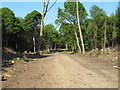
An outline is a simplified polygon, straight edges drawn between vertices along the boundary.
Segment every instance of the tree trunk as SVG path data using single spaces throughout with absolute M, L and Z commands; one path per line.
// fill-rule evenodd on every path
M 50 45 L 50 49 L 52 50 L 52 45 Z
M 113 28 L 112 37 L 112 47 L 114 47 L 115 43 L 115 36 L 114 35 L 116 27 L 115 29 L 116 26 L 114 22 Z
M 112 48 L 114 48 L 114 37 L 112 40 Z
M 96 23 L 95 28 L 94 34 L 95 36 L 95 48 L 97 48 L 97 35 L 98 27 Z
M 74 52 L 74 45 L 72 48 L 72 52 Z
M 61 49 L 60 45 L 58 49 L 60 50 Z
M 57 0 L 51 5 L 52 6 L 48 8 L 49 4 L 49 0 L 47 2 L 44 0 L 43 1 L 43 11 L 42 18 L 40 24 L 40 38 L 38 51 L 42 50 L 41 49 L 42 39 L 42 35 L 44 34 L 42 34 L 44 23 L 44 19 L 48 11 L 53 7 Z
M 68 44 L 66 40 L 66 50 L 68 50 Z
M 46 51 L 48 47 L 46 44 Z
M 81 41 L 82 45 L 82 49 L 84 55 L 85 53 L 84 43 L 83 40 L 82 33 L 80 25 L 79 15 L 78 10 L 78 0 L 76 0 L 76 4 L 77 8 L 76 6 L 77 11 L 77 15 L 78 25 L 80 36 Z
M 5 44 L 6 48 L 8 46 L 8 42 L 6 40 L 6 46 Z
M 43 0 L 43 11 L 42 18 L 40 24 L 40 37 L 39 46 L 38 50 L 40 51 L 41 49 L 42 37 L 43 33 L 42 35 L 43 29 L 44 20 L 45 8 L 45 0 Z
M 91 37 L 90 42 L 90 50 L 92 50 L 94 46 L 93 43 L 94 45 L 93 41 L 94 42 Z
M 33 36 L 33 47 L 34 53 L 36 51 L 36 47 L 35 40 L 35 36 Z
M 103 48 L 105 51 L 106 45 L 106 40 L 107 42 L 106 33 L 106 29 L 107 29 L 106 25 L 107 21 L 105 19 L 104 26 L 104 39 Z
M 101 39 L 101 46 L 103 50 L 104 48 L 104 36 L 102 36 Z
M 94 46 L 94 50 L 96 47 L 96 39 L 95 28 L 94 30 L 94 35 L 93 39 L 95 40 L 93 40 Z
M 75 47 L 75 50 L 77 50 L 76 43 L 74 47 Z
M 56 51 L 56 44 L 55 42 L 54 48 Z
M 44 19 L 44 15 L 42 15 L 42 18 L 40 26 L 40 41 L 39 46 L 39 50 L 41 50 L 42 37 L 43 33 L 42 35 L 43 27 Z
M 49 54 L 50 50 L 50 42 L 48 40 L 48 46 L 47 51 Z
M 76 26 L 75 25 L 74 31 L 77 43 L 78 48 L 81 53 L 81 49 L 80 46 L 79 41 L 76 30 Z
M 47 52 L 49 53 L 50 52 L 49 47 L 48 45 Z
M 17 52 L 18 47 L 17 42 L 15 46 L 16 50 Z

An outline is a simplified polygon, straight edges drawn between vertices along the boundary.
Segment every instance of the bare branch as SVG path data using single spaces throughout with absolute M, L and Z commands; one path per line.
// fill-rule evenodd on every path
M 54 5 L 57 1 L 58 0 L 55 0 L 55 1 L 47 11 L 48 12 Z
M 46 9 L 44 13 L 46 13 L 48 9 L 49 4 L 49 0 L 48 0 L 46 4 Z
M 43 15 L 44 17 L 45 8 L 45 4 L 46 4 L 45 0 L 43 0 Z

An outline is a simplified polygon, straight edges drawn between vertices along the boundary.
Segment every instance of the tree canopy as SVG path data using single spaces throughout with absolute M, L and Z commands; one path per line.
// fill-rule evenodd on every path
M 13 11 L 8 8 L 0 8 L 0 12 L 2 23 L 3 24 L 0 24 L 2 28 L 2 41 L 3 47 L 10 47 L 17 51 L 18 51 L 22 52 L 26 50 L 29 51 L 34 51 L 34 52 L 38 50 L 41 42 L 43 42 L 41 46 L 42 50 L 45 49 L 49 52 L 50 49 L 66 48 L 64 49 L 68 50 L 73 50 L 74 52 L 79 51 L 81 52 L 82 48 L 82 45 L 80 35 L 79 26 L 76 24 L 78 24 L 80 20 L 80 27 L 85 48 L 86 51 L 91 50 L 97 48 L 99 49 L 109 47 L 114 47 L 116 44 L 117 40 L 119 37 L 119 29 L 120 11 L 120 7 L 117 8 L 116 11 L 109 16 L 107 14 L 103 9 L 95 5 L 92 6 L 90 10 L 90 17 L 86 17 L 88 16 L 86 9 L 82 3 L 78 2 L 78 15 L 77 14 L 77 6 L 76 2 L 69 2 L 69 0 L 65 1 L 67 2 L 64 2 L 64 7 L 62 8 L 58 8 L 57 18 L 55 22 L 56 26 L 52 25 L 54 24 L 49 24 L 45 25 L 43 22 L 44 26 L 43 28 L 42 26 L 42 38 L 40 42 L 40 28 L 42 18 L 42 14 L 37 11 L 36 10 L 32 11 L 25 16 L 25 18 L 16 17 Z M 79 20 L 77 17 L 79 14 Z

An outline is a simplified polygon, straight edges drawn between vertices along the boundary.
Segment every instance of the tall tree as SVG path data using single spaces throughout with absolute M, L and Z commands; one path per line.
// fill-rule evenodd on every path
M 72 48 L 70 46 L 72 41 L 74 40 L 74 31 L 72 29 L 75 27 L 71 24 L 67 23 L 62 23 L 62 25 L 60 27 L 59 32 L 63 35 L 64 39 L 63 41 L 66 47 L 66 50 L 70 49 L 69 48 L 69 47 Z
M 102 10 L 100 14 L 101 14 L 100 18 L 102 23 L 104 24 L 100 27 L 104 26 L 103 27 L 103 43 L 102 48 L 105 50 L 107 43 L 107 28 L 108 18 L 105 12 L 105 11 Z
M 57 0 L 55 0 L 55 1 L 49 8 L 49 2 L 50 4 L 49 0 L 43 0 L 43 7 L 42 18 L 40 24 L 40 41 L 39 45 L 40 43 L 39 47 L 39 51 L 41 48 L 42 38 L 43 32 L 44 20 L 44 19 L 46 15 L 52 7 L 53 7 Z
M 80 23 L 80 18 L 79 20 L 80 16 L 79 18 L 78 6 L 78 0 L 76 0 L 76 7 L 77 11 L 76 9 L 77 13 L 77 17 L 78 25 L 80 36 L 81 41 L 82 45 L 82 49 L 84 54 L 85 54 L 85 50 L 84 45 L 82 34 Z
M 36 30 L 39 23 L 41 19 L 41 14 L 37 11 L 35 10 L 30 13 L 28 13 L 25 17 L 25 22 L 26 30 L 29 30 L 33 40 L 33 49 L 35 53 L 36 50 L 36 43 L 35 39 L 36 35 Z
M 58 42 L 57 36 L 58 38 L 58 32 L 57 32 L 55 27 L 51 24 L 47 24 L 49 25 L 44 26 L 43 31 L 43 38 L 44 44 L 48 52 L 49 52 L 50 47 L 52 50 L 52 48 L 56 49 L 56 46 Z
M 115 44 L 115 40 L 117 35 L 117 27 L 116 29 L 117 25 L 117 16 L 113 13 L 110 18 L 111 22 L 112 30 L 112 39 L 111 37 L 112 41 L 112 47 L 116 46 L 113 44 Z
M 20 21 L 16 18 L 14 12 L 13 14 L 13 10 L 12 12 L 9 8 L 2 8 L 2 28 L 3 38 L 2 36 L 3 40 L 2 38 L 3 42 L 2 44 L 4 44 L 2 45 L 8 47 L 8 43 L 10 47 L 11 46 L 14 45 L 11 43 L 15 40 L 11 40 L 14 39 L 13 36 L 14 35 L 18 32 L 20 31 L 19 22 Z
M 104 14 L 105 17 L 104 12 L 102 9 L 95 5 L 94 4 L 91 8 L 90 12 L 91 16 L 94 21 L 94 48 L 98 48 L 99 45 L 98 40 L 100 43 L 100 40 L 98 38 L 98 33 L 101 31 L 99 27 L 102 27 L 100 26 L 102 22 L 101 23 L 101 18 Z M 105 43 L 106 41 L 105 40 L 106 36 L 104 39 Z M 104 32 L 104 37 L 106 35 Z M 104 25 L 105 27 L 106 22 Z M 104 30 L 105 30 L 105 29 L 104 28 Z
M 59 22 L 61 26 L 62 23 L 66 23 L 73 24 L 74 28 L 73 29 L 75 35 L 76 41 L 79 51 L 81 51 L 79 40 L 77 33 L 78 31 L 77 32 L 78 27 L 76 26 L 78 21 L 77 20 L 77 15 L 76 6 L 76 2 L 69 2 L 69 0 L 66 0 L 68 1 L 64 2 L 64 9 L 58 8 L 58 17 L 57 15 L 58 19 L 57 18 L 56 22 Z M 81 4 L 83 3 L 78 2 L 79 11 L 80 21 L 81 22 L 83 22 L 85 19 L 87 15 L 87 14 L 83 5 Z
M 84 31 L 85 31 L 83 36 L 85 36 L 83 37 L 87 36 L 84 40 L 86 41 L 85 45 L 88 50 L 92 50 L 94 47 L 94 32 L 93 34 L 94 30 L 94 24 L 93 19 L 88 19 L 84 21 L 84 25 L 83 28 L 84 26 Z
M 120 35 L 120 0 L 118 3 L 118 7 L 116 13 L 117 19 L 117 23 L 116 27 L 117 25 L 117 32 L 118 30 L 117 34 L 117 38 L 116 36 L 117 40 L 117 42 L 120 46 L 120 39 L 119 41 Z

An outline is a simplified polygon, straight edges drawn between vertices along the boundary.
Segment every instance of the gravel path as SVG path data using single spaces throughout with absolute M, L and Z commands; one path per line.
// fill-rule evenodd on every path
M 7 81 L 3 83 L 3 87 L 10 88 L 117 88 L 118 86 L 118 73 L 117 69 L 113 68 L 112 63 L 111 65 L 109 61 L 100 60 L 97 58 L 88 56 L 80 55 L 82 56 L 76 55 L 64 55 L 57 53 L 45 58 L 41 58 L 33 59 L 36 61 L 33 61 L 20 67 L 19 65 L 19 72 L 14 75 Z M 15 68 L 18 67 L 17 65 Z

